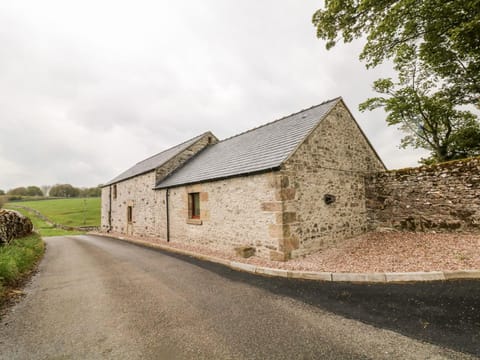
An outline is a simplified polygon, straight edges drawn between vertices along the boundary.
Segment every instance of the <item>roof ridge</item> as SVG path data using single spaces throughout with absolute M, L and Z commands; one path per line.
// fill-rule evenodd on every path
M 191 138 L 183 142 L 168 148 L 155 154 L 148 157 L 136 163 L 133 166 L 140 164 L 148 160 L 161 154 L 185 144 L 197 138 L 198 138 L 202 137 L 208 133 L 211 133 L 211 131 L 206 131 L 206 132 Z
M 245 134 L 256 130 L 262 128 L 280 121 L 293 116 L 312 109 L 326 104 L 330 102 L 338 101 L 339 100 L 343 98 L 340 96 L 335 98 L 324 101 L 321 103 L 299 111 L 290 114 L 269 122 L 250 129 L 224 139 L 218 142 L 217 144 L 231 139 Z

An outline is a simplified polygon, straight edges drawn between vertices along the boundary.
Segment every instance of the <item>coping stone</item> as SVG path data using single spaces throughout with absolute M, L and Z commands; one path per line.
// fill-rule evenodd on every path
M 419 281 L 426 281 L 445 280 L 444 272 L 439 271 L 435 271 L 433 272 L 408 272 L 390 273 L 386 273 L 386 282 L 398 282 Z
M 256 266 L 249 264 L 242 263 L 234 261 L 231 261 L 230 263 L 230 267 L 235 270 L 239 270 L 248 272 L 255 273 L 256 271 Z
M 480 270 L 461 270 L 457 271 L 444 271 L 444 275 L 446 280 L 453 279 L 479 279 L 480 277 Z
M 255 273 L 258 274 L 270 276 L 283 277 L 288 277 L 288 271 L 283 269 L 278 269 L 262 267 L 258 267 L 255 269 Z
M 332 281 L 332 273 L 328 272 L 324 272 L 304 271 L 288 271 L 288 277 L 298 279 L 316 280 L 325 281 Z
M 386 273 L 332 273 L 332 281 L 351 282 L 386 282 Z

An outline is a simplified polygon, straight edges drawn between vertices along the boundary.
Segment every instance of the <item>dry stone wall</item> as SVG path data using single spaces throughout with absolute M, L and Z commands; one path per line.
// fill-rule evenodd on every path
M 0 245 L 6 244 L 10 243 L 13 239 L 19 238 L 31 234 L 33 230 L 33 225 L 30 219 L 24 216 L 20 213 L 14 210 L 10 210 L 0 209 Z
M 370 220 L 372 227 L 388 227 L 412 231 L 455 231 L 459 230 L 480 231 L 480 158 L 473 158 L 429 166 L 389 171 L 370 176 L 367 181 L 367 206 Z

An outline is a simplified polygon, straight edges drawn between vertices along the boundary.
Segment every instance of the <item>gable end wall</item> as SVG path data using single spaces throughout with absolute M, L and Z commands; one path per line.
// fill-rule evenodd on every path
M 155 177 L 155 171 L 151 172 L 117 183 L 117 199 L 112 198 L 111 212 L 112 224 L 112 231 L 116 233 L 145 236 L 151 236 L 155 235 L 155 224 L 156 218 L 155 213 L 157 206 L 155 192 L 153 188 Z M 101 231 L 108 231 L 108 217 L 109 187 L 102 188 L 102 212 Z M 133 215 L 132 224 L 127 224 L 127 207 L 132 205 Z
M 202 150 L 209 145 L 217 143 L 218 139 L 211 133 L 207 133 L 200 139 L 179 154 L 178 154 L 163 165 L 156 169 L 156 175 L 155 184 L 166 178 L 167 176 L 180 167 L 191 158 Z
M 307 254 L 335 244 L 344 239 L 365 232 L 368 228 L 367 210 L 365 203 L 365 176 L 373 172 L 384 171 L 384 166 L 366 139 L 343 102 L 339 102 L 283 165 L 281 171 L 282 177 L 281 181 L 282 187 L 284 240 L 282 248 L 287 258 Z M 326 194 L 335 196 L 335 202 L 328 206 L 323 199 Z

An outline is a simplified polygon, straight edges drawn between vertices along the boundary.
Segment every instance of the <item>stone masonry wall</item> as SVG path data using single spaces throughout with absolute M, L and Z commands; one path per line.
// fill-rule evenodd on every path
M 368 227 L 367 210 L 365 204 L 365 175 L 374 172 L 383 171 L 384 167 L 370 146 L 353 118 L 343 102 L 339 102 L 283 166 L 281 170 L 283 213 L 282 221 L 277 223 L 283 227 L 284 239 L 281 250 L 286 258 L 307 254 L 329 246 L 346 238 L 365 232 Z M 325 195 L 330 200 L 335 200 L 327 205 Z
M 117 183 L 117 196 L 115 200 L 112 190 L 112 206 L 111 210 L 112 226 L 112 231 L 131 235 L 148 236 L 155 236 L 156 233 L 155 228 L 157 205 L 155 193 L 153 189 L 155 182 L 155 170 L 151 172 Z M 108 187 L 102 188 L 102 231 L 108 231 L 108 213 L 109 191 Z M 128 225 L 127 218 L 127 207 L 132 205 L 132 223 Z
M 208 132 L 201 139 L 197 141 L 188 148 L 179 154 L 168 161 L 163 165 L 156 170 L 156 177 L 155 181 L 157 183 L 166 177 L 176 169 L 182 165 L 193 156 L 210 144 L 214 144 L 218 142 L 218 140 L 212 133 Z
M 109 230 L 108 216 L 110 199 L 109 201 L 109 198 L 110 186 L 106 186 L 101 189 L 101 212 L 100 231 L 104 231 L 105 232 Z
M 466 159 L 436 165 L 390 171 L 371 176 L 367 182 L 367 205 L 369 213 L 369 217 L 373 227 L 389 227 L 412 231 L 425 231 L 480 230 L 480 158 Z
M 281 202 L 279 198 L 280 188 L 278 178 L 278 172 L 239 177 L 170 189 L 169 207 L 170 211 L 170 241 L 203 245 L 233 251 L 234 247 L 241 246 L 251 246 L 256 248 L 256 255 L 267 258 L 274 257 L 279 248 L 279 244 L 282 234 L 275 224 L 281 215 Z M 200 192 L 200 221 L 188 221 L 188 196 L 189 192 Z

